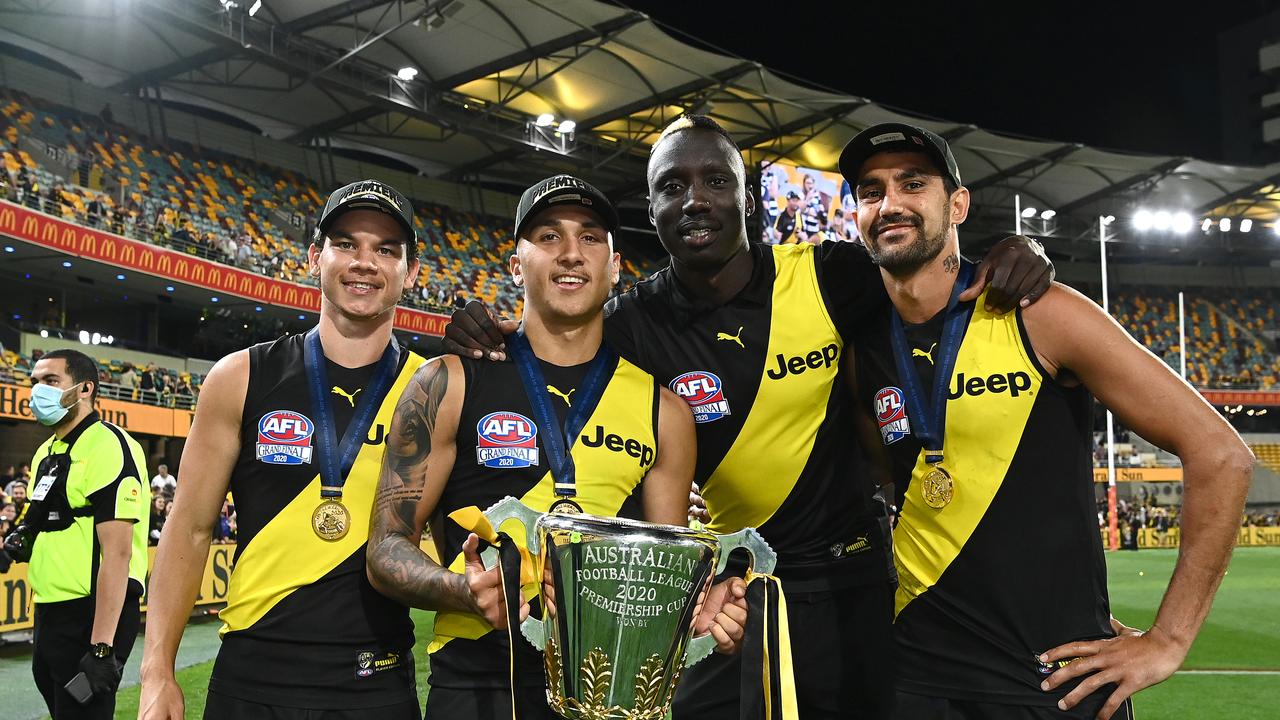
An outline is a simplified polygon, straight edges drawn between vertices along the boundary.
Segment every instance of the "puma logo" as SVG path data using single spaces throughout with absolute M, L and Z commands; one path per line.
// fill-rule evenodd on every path
M 354 392 L 349 394 L 341 388 L 335 385 L 332 389 L 332 393 L 337 394 L 347 399 L 353 408 L 355 407 L 355 396 L 362 390 L 358 388 Z
M 725 332 L 718 332 L 716 337 L 717 341 L 730 341 L 738 344 L 741 348 L 745 349 L 745 347 L 740 339 L 743 328 L 744 327 L 740 326 L 736 335 L 731 335 Z
M 912 353 L 912 357 L 925 357 L 931 364 L 935 364 L 932 357 L 932 353 L 937 344 L 936 342 L 931 345 L 928 351 L 922 350 L 918 348 L 913 348 Z
M 548 392 L 563 399 L 570 408 L 572 405 L 570 397 L 576 390 L 576 388 L 570 390 L 567 394 L 562 392 L 553 386 L 549 384 L 546 387 Z

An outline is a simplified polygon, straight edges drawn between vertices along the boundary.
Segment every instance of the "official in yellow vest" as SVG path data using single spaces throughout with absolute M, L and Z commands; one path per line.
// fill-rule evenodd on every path
M 15 560 L 30 560 L 28 578 L 35 597 L 33 676 L 53 718 L 112 718 L 121 671 L 130 654 L 139 628 L 139 606 L 147 571 L 148 494 L 144 490 L 147 476 L 144 453 L 138 443 L 120 428 L 102 421 L 92 405 L 97 395 L 97 365 L 91 358 L 75 350 L 55 350 L 44 355 L 32 369 L 31 409 L 38 422 L 53 429 L 54 435 L 38 448 L 31 462 L 35 470 L 28 509 L 20 525 L 6 541 L 6 549 Z
M 140 718 L 168 720 L 183 718 L 183 695 L 174 678 L 174 658 L 198 588 L 214 524 L 230 489 L 236 500 L 238 538 L 219 653 L 210 680 L 204 717 L 219 720 L 269 717 L 320 720 L 420 720 L 412 651 L 413 627 L 406 607 L 376 592 L 366 579 L 364 555 L 376 481 L 396 400 L 424 359 L 398 345 L 392 334 L 397 302 L 413 286 L 419 267 L 411 206 L 399 192 L 377 181 L 361 181 L 334 191 L 323 210 L 309 254 L 310 274 L 318 279 L 322 295 L 319 324 L 311 331 L 254 346 L 223 358 L 208 374 L 184 452 L 182 478 L 157 553 L 151 590 Z

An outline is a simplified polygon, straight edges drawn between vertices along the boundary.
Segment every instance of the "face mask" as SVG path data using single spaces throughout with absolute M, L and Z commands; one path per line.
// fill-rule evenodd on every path
M 69 391 L 46 384 L 38 384 L 33 386 L 31 390 L 30 405 L 32 412 L 39 423 L 46 426 L 53 426 L 62 420 L 69 412 L 69 408 L 62 406 L 62 398 Z M 74 386 L 68 390 L 77 390 L 83 383 Z

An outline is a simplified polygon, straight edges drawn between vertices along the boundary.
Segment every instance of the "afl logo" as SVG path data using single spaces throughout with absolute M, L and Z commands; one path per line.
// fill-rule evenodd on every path
M 894 387 L 884 387 L 875 394 L 874 408 L 884 444 L 888 445 L 901 439 L 910 433 L 910 427 L 905 410 L 905 397 L 901 389 Z
M 312 462 L 312 438 L 315 427 L 310 419 L 294 411 L 276 410 L 263 415 L 258 425 L 257 459 L 265 463 L 281 465 L 295 465 Z
M 518 413 L 507 411 L 498 411 L 484 416 L 477 424 L 477 463 L 490 468 L 523 468 L 538 465 L 538 449 L 536 444 L 537 426 L 532 420 Z
M 729 407 L 720 378 L 715 374 L 705 371 L 693 371 L 681 375 L 672 380 L 669 388 L 688 403 L 693 413 L 696 423 L 712 422 L 730 414 Z

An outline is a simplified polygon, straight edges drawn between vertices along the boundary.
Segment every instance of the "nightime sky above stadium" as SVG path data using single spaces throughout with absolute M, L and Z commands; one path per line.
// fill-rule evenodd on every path
M 676 3 L 653 0 L 624 0 L 618 3 L 647 13 L 662 25 L 680 30 L 686 43 L 705 42 L 804 80 L 918 114 L 974 124 L 991 130 L 1118 149 L 1218 159 L 1221 155 L 1218 98 L 1217 34 L 1268 13 L 1275 5 L 1265 0 L 1232 0 L 1205 5 L 1108 2 L 1026 3 L 1015 13 L 1005 3 L 736 3 L 729 19 L 725 3 Z

